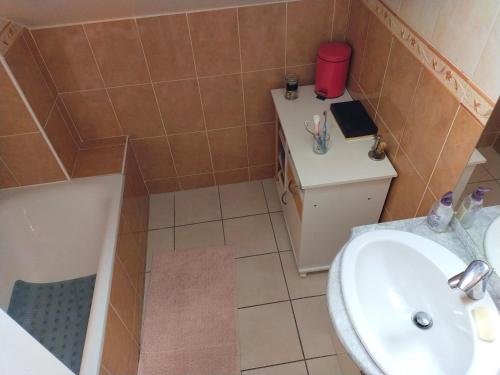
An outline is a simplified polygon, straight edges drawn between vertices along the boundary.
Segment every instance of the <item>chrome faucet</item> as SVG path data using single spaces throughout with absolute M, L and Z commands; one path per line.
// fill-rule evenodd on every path
M 461 290 L 470 298 L 474 300 L 479 300 L 483 298 L 485 294 L 488 280 L 493 270 L 486 262 L 479 260 L 473 260 L 464 271 L 450 278 L 448 281 L 449 286 L 453 289 L 457 288 Z

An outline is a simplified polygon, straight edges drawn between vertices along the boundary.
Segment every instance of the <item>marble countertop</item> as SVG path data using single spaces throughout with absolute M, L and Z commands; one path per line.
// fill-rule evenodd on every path
M 454 253 L 466 263 L 470 263 L 473 259 L 484 259 L 484 252 L 478 247 L 470 234 L 454 218 L 448 231 L 444 233 L 437 233 L 431 230 L 425 223 L 425 218 L 410 219 L 363 226 L 352 228 L 351 239 L 364 233 L 376 230 L 388 229 L 399 230 L 414 233 L 430 239 L 442 245 Z M 332 302 L 329 306 L 330 313 L 338 336 L 343 345 L 349 353 L 352 359 L 366 375 L 385 375 L 372 359 L 360 341 L 351 324 L 343 299 L 340 283 L 340 261 L 343 254 L 343 249 L 335 259 L 330 270 L 327 289 L 327 293 Z M 500 279 L 495 273 L 489 286 L 489 291 L 500 312 Z M 489 223 L 484 217 L 481 222 L 477 222 L 476 230 L 480 232 L 485 223 Z M 484 215 L 495 215 L 494 209 L 492 212 L 484 212 Z M 498 213 L 495 217 L 500 215 L 500 206 L 497 206 Z

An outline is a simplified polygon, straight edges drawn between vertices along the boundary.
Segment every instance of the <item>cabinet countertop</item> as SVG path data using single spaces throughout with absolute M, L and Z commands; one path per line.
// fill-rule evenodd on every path
M 321 100 L 316 98 L 313 85 L 299 87 L 299 97 L 295 100 L 288 100 L 284 98 L 284 89 L 270 90 L 281 124 L 301 185 L 303 189 L 314 188 L 358 182 L 383 179 L 397 177 L 396 172 L 388 158 L 381 161 L 373 161 L 367 155 L 373 144 L 373 139 L 367 138 L 346 141 L 330 109 L 330 104 L 336 102 L 353 101 L 347 90 L 340 98 Z M 332 138 L 329 151 L 323 155 L 315 154 L 312 149 L 313 138 L 305 129 L 304 124 L 306 120 L 312 122 L 314 113 L 322 116 L 323 110 L 327 110 L 327 124 L 329 133 Z

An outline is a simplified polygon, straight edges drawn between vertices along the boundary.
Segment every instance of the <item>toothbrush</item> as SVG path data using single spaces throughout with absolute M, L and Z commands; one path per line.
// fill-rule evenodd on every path
M 327 128 L 327 110 L 323 111 L 324 120 L 323 131 L 323 138 L 322 140 L 326 147 Z
M 321 120 L 319 115 L 315 115 L 313 116 L 314 128 L 314 132 L 315 136 L 319 137 L 320 135 L 320 120 Z

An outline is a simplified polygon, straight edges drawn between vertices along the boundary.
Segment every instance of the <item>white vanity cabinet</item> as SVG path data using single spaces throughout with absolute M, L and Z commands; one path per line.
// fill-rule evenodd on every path
M 290 102 L 284 98 L 282 89 L 271 90 L 277 114 L 277 159 L 276 182 L 298 270 L 302 276 L 310 272 L 328 269 L 335 256 L 347 241 L 352 227 L 378 222 L 392 178 L 396 176 L 396 172 L 387 158 L 381 161 L 372 161 L 367 155 L 373 143 L 371 138 L 346 141 L 329 108 L 331 103 L 352 100 L 347 91 L 342 97 L 323 101 L 316 99 L 313 86 L 301 86 L 299 90 L 299 98 Z M 312 149 L 312 136 L 305 130 L 304 121 L 311 121 L 314 114 L 321 114 L 327 110 L 327 123 L 332 139 L 330 149 L 326 155 L 315 154 Z

